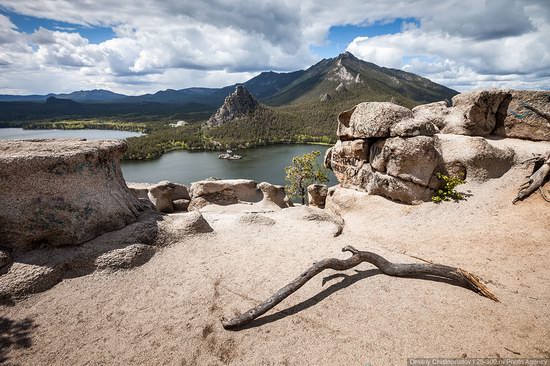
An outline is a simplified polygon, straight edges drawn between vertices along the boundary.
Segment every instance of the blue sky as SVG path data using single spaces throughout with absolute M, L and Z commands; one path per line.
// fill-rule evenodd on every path
M 420 25 L 418 20 L 413 18 L 398 18 L 391 20 L 384 20 L 375 22 L 369 25 L 342 25 L 330 27 L 326 42 L 323 45 L 311 47 L 313 52 L 323 58 L 330 58 L 345 51 L 348 45 L 357 37 L 373 37 L 383 35 L 400 33 L 404 23 Z
M 0 0 L 0 94 L 26 94 L 70 91 L 85 89 L 105 89 L 128 94 L 136 94 L 197 86 L 218 87 L 246 81 L 262 71 L 292 71 L 307 68 L 323 58 L 333 57 L 344 51 L 352 52 L 358 58 L 383 66 L 415 73 L 460 91 L 491 87 L 526 89 L 550 89 L 550 0 L 534 0 L 349 0 L 337 3 L 327 0 L 302 0 L 298 2 L 259 0 L 253 6 L 246 0 L 157 1 L 152 7 L 150 0 Z
M 111 27 L 87 26 L 49 19 L 39 18 L 33 16 L 23 15 L 8 11 L 4 8 L 0 8 L 0 14 L 7 16 L 11 21 L 22 32 L 30 34 L 42 27 L 53 31 L 76 32 L 86 39 L 91 43 L 98 44 L 107 40 L 114 38 L 115 34 Z

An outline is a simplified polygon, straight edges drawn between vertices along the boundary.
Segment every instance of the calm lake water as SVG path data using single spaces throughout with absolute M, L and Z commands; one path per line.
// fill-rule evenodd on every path
M 91 129 L 69 130 L 48 129 L 32 130 L 24 130 L 20 128 L 0 128 L 0 139 L 37 139 L 60 138 L 84 138 L 92 140 L 101 139 L 125 139 L 129 137 L 140 136 L 142 133 L 125 131 L 109 130 L 97 130 Z
M 258 182 L 266 181 L 275 184 L 285 185 L 284 167 L 292 164 L 292 157 L 315 151 L 320 151 L 321 155 L 318 161 L 322 163 L 322 158 L 328 146 L 312 145 L 274 145 L 235 151 L 235 153 L 243 157 L 239 160 L 228 160 L 218 159 L 219 152 L 204 151 L 200 152 L 192 152 L 184 150 L 168 152 L 157 160 L 149 161 L 125 161 L 122 165 L 122 171 L 127 182 L 142 182 L 153 183 L 165 180 L 186 184 L 212 177 L 223 179 L 233 179 L 237 178 L 252 179 Z M 336 185 L 337 181 L 332 172 L 329 170 L 330 185 Z
M 275 184 L 285 185 L 284 168 L 292 163 L 292 157 L 314 151 L 321 151 L 320 163 L 328 146 L 316 145 L 302 145 L 290 144 L 288 145 L 274 145 L 235 151 L 235 153 L 243 157 L 239 160 L 228 160 L 218 159 L 219 152 L 206 151 L 194 152 L 183 150 L 170 152 L 155 160 L 145 161 L 122 161 L 122 169 L 125 180 L 129 182 L 135 182 L 154 183 L 165 180 L 186 184 L 212 177 L 217 177 L 221 179 L 233 179 L 237 178 L 252 179 L 260 182 L 265 181 Z M 123 139 L 141 134 L 123 131 L 107 130 L 24 130 L 17 128 L 0 128 L 0 139 L 69 138 L 104 139 Z M 337 180 L 329 170 L 329 186 L 337 184 Z

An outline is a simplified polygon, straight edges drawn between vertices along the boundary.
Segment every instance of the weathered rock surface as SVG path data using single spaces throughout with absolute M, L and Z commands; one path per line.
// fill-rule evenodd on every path
M 171 181 L 162 181 L 156 184 L 142 183 L 127 183 L 130 190 L 139 200 L 144 199 L 152 203 L 155 209 L 160 212 L 169 213 L 175 211 L 187 211 L 188 205 L 189 207 L 190 196 L 188 187 L 182 184 L 170 182 Z
M 428 121 L 435 125 L 439 129 L 445 128 L 445 119 L 449 113 L 450 113 L 451 109 L 447 107 L 447 103 L 444 101 L 439 101 L 441 102 L 436 102 L 417 106 L 412 109 L 414 119 L 419 120 L 423 120 Z
M 512 93 L 512 98 L 504 121 L 497 121 L 497 125 L 494 134 L 499 136 L 515 138 L 528 139 L 538 141 L 550 141 L 550 91 L 524 91 L 514 90 Z
M 280 208 L 285 208 L 290 207 L 293 203 L 287 201 L 287 197 L 285 193 L 284 187 L 279 185 L 275 185 L 265 182 L 263 182 L 258 185 L 258 187 L 261 191 L 263 195 L 261 202 L 262 205 L 271 206 L 276 206 Z
M 114 140 L 92 141 L 55 139 L 51 140 L 8 140 L 0 141 L 0 185 L 2 189 L 0 202 L 0 243 L 7 248 L 28 250 L 42 247 L 72 245 L 83 243 L 107 232 L 120 229 L 136 221 L 139 213 L 144 207 L 127 187 L 121 173 L 119 161 L 126 148 L 122 141 Z
M 427 119 L 415 118 L 413 119 L 406 119 L 401 121 L 394 125 L 390 129 L 390 136 L 393 137 L 399 136 L 400 137 L 431 136 L 439 132 L 436 126 L 431 122 Z
M 203 207 L 208 204 L 227 205 L 239 203 L 239 201 L 250 202 L 257 202 L 261 201 L 262 197 L 261 191 L 257 188 L 257 182 L 252 180 L 238 179 L 232 179 L 228 180 L 206 180 L 192 183 L 190 190 L 191 202 L 189 206 L 189 210 L 195 210 Z
M 390 137 L 390 128 L 398 122 L 408 118 L 413 118 L 413 114 L 410 109 L 388 102 L 365 102 L 359 104 L 350 110 L 340 113 L 338 117 L 338 128 L 337 133 L 340 140 L 347 140 L 361 138 L 386 137 Z
M 161 234 L 157 242 L 162 245 L 167 245 L 175 243 L 179 241 L 187 236 L 192 235 L 212 232 L 213 230 L 209 223 L 204 218 L 201 213 L 197 211 L 180 213 L 165 216 L 164 220 L 160 224 Z
M 324 208 L 326 199 L 328 192 L 328 187 L 323 184 L 312 184 L 307 187 L 308 197 L 308 201 L 309 205 L 313 207 Z
M 425 136 L 418 136 L 416 137 L 404 138 L 398 137 L 386 139 L 381 145 L 380 153 L 373 157 L 372 167 L 379 171 L 384 172 L 391 176 L 425 186 L 429 186 L 431 180 L 433 180 L 435 170 L 440 162 L 440 155 L 435 146 L 433 137 Z
M 511 91 L 495 89 L 493 90 L 482 90 L 466 93 L 459 94 L 453 97 L 452 101 L 453 103 L 452 107 L 445 118 L 444 126 L 441 130 L 442 133 L 451 134 L 457 134 L 475 136 L 486 136 L 490 135 L 498 124 L 502 123 L 506 117 L 508 106 L 512 97 Z
M 6 272 L 0 275 L 0 302 L 10 302 L 14 298 L 49 289 L 64 279 L 86 275 L 98 270 L 107 271 L 114 271 L 137 266 L 146 262 L 155 252 L 155 246 L 159 231 L 157 221 L 160 217 L 153 211 L 144 211 L 139 217 L 137 222 L 130 224 L 119 230 L 106 233 L 77 246 L 46 248 L 24 251 L 17 250 L 13 252 L 13 263 Z
M 256 213 L 251 213 L 253 214 L 248 214 L 244 215 L 239 218 L 239 222 L 243 224 L 254 225 L 272 226 L 272 225 L 276 224 L 276 221 L 272 218 L 266 216 L 262 214 Z
M 208 120 L 207 125 L 212 127 L 219 126 L 232 121 L 236 118 L 242 117 L 247 115 L 251 112 L 254 111 L 259 104 L 252 94 L 243 86 L 239 85 L 233 93 L 226 97 L 224 103 L 210 119 Z
M 478 137 L 444 134 L 440 134 L 435 136 L 436 145 L 441 154 L 445 169 L 445 171 L 452 175 L 459 176 L 463 173 L 463 179 L 480 182 L 495 178 L 499 178 L 511 168 L 514 164 L 514 151 L 509 148 L 501 149 L 493 146 L 484 138 Z
M 328 193 L 325 206 L 325 210 L 336 213 L 338 215 L 342 216 L 347 213 L 358 207 L 357 203 L 365 200 L 369 196 L 366 192 L 362 192 L 354 189 L 345 188 L 339 185 L 328 188 Z
M 157 211 L 165 213 L 170 213 L 174 211 L 173 200 L 172 196 L 174 188 L 174 184 L 166 181 L 164 182 L 160 182 L 152 186 L 148 190 L 148 198 L 153 204 Z
M 190 200 L 191 198 L 190 196 L 188 187 L 182 184 L 176 183 L 172 183 L 174 189 L 172 193 L 172 197 L 173 201 L 182 199 L 186 200 Z
M 373 172 L 369 177 L 366 184 L 365 191 L 370 194 L 383 196 L 392 200 L 407 204 L 421 204 L 419 203 L 430 201 L 434 191 L 428 187 L 400 179 L 390 175 L 379 172 Z
M 368 161 L 369 152 L 368 141 L 361 139 L 357 140 L 351 141 L 339 141 L 331 148 L 330 155 L 330 162 L 325 162 L 325 166 L 329 167 L 334 173 L 340 183 L 345 186 L 348 184 L 358 186 L 357 177 L 359 171 L 365 162 Z

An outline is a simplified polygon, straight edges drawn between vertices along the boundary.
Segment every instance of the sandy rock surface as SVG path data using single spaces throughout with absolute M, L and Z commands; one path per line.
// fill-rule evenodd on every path
M 0 359 L 24 365 L 84 365 L 88 364 L 157 365 L 404 365 L 408 357 L 550 357 L 550 273 L 548 268 L 550 227 L 550 208 L 538 193 L 515 205 L 510 204 L 527 172 L 517 167 L 497 179 L 458 187 L 471 195 L 464 202 L 410 206 L 395 203 L 381 197 L 343 189 L 330 189 L 326 207 L 338 207 L 344 232 L 335 237 L 336 224 L 317 217 L 329 211 L 299 207 L 268 212 L 255 205 L 207 206 L 202 215 L 214 231 L 181 236 L 178 240 L 163 248 L 141 267 L 114 273 L 103 272 L 63 281 L 53 288 L 10 306 L 1 306 L 2 332 L 9 336 L 0 351 Z M 325 271 L 246 329 L 237 332 L 223 330 L 219 318 L 247 310 L 286 284 L 317 260 L 330 257 L 346 258 L 340 249 L 349 243 L 360 249 L 375 251 L 393 262 L 419 262 L 415 257 L 460 267 L 479 275 L 501 301 L 496 303 L 469 290 L 442 282 L 423 279 L 393 278 L 382 274 L 373 266 L 364 264 L 345 272 Z

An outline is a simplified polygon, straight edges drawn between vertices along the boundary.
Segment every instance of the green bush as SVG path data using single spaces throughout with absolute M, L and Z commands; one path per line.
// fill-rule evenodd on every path
M 464 199 L 464 195 L 455 189 L 457 186 L 465 183 L 465 181 L 459 177 L 448 176 L 441 173 L 437 173 L 436 175 L 438 179 L 442 182 L 442 187 L 436 191 L 432 197 L 432 201 L 436 203 L 440 203 L 444 201 L 448 201 L 452 200 L 457 201 Z

